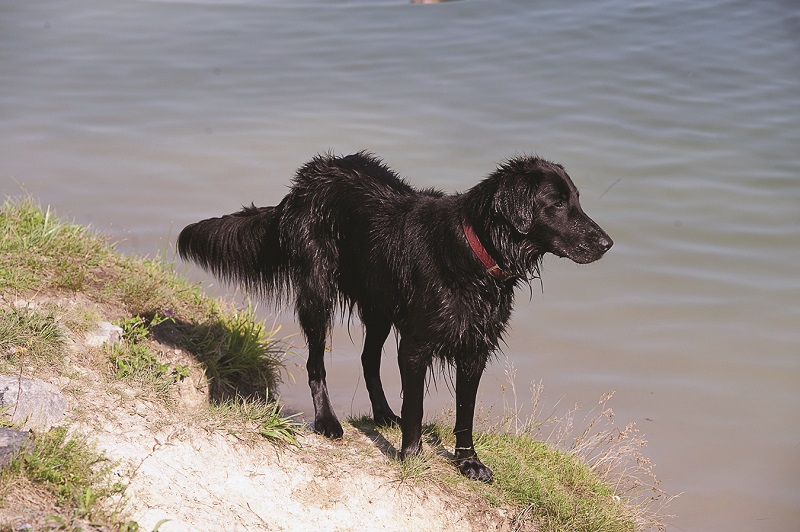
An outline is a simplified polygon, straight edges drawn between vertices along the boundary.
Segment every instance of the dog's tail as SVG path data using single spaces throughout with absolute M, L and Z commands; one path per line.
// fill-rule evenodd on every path
M 268 296 L 280 298 L 288 287 L 288 278 L 285 260 L 286 254 L 282 252 L 280 244 L 278 207 L 256 207 L 252 205 L 236 213 L 191 224 L 184 228 L 178 237 L 177 248 L 179 255 L 185 260 L 191 260 L 223 281 L 241 285 L 250 292 L 260 296 Z

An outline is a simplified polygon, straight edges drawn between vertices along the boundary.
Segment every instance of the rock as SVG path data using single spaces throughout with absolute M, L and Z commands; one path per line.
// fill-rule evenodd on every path
M 35 310 L 38 308 L 38 304 L 33 301 L 29 301 L 18 299 L 13 302 L 13 307 L 19 310 Z
M 28 436 L 28 432 L 7 428 L 0 428 L 0 470 L 8 465 L 16 453 L 21 450 L 30 448 L 32 444 Z
M 87 334 L 84 340 L 84 344 L 91 347 L 100 347 L 105 344 L 110 346 L 116 344 L 121 340 L 123 331 L 120 327 L 106 321 L 98 323 L 94 330 Z
M 30 379 L 7 375 L 0 375 L 0 411 L 4 411 L 3 416 L 9 417 L 12 424 L 21 425 L 23 429 L 32 429 L 46 431 L 60 422 L 66 412 L 67 404 L 60 391 L 55 386 L 39 379 Z

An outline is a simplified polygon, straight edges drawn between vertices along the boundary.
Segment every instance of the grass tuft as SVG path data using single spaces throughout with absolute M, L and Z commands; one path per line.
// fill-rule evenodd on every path
M 269 391 L 276 390 L 280 380 L 280 370 L 284 367 L 283 360 L 286 350 L 284 342 L 278 338 L 279 328 L 267 329 L 263 321 L 256 319 L 254 306 L 250 303 L 245 309 L 218 315 L 215 319 L 185 327 L 183 347 L 194 354 L 204 366 L 210 385 L 212 399 L 219 403 L 239 397 L 254 398 L 260 400 L 274 400 Z
M 100 503 L 109 498 L 121 494 L 124 490 L 124 485 L 111 481 L 111 464 L 107 462 L 103 454 L 96 451 L 84 436 L 78 434 L 70 435 L 66 427 L 57 427 L 46 433 L 38 433 L 33 436 L 33 450 L 27 453 L 23 452 L 14 457 L 9 466 L 0 471 L 0 485 L 9 488 L 23 479 L 41 487 L 51 494 L 54 504 L 60 508 L 59 516 L 50 518 L 65 524 L 70 524 L 77 519 L 113 523 L 115 516 L 105 511 Z M 5 489 L 0 489 L 0 504 L 7 494 Z
M 232 435 L 242 440 L 253 441 L 253 434 L 276 444 L 288 444 L 299 446 L 298 436 L 304 432 L 304 425 L 295 419 L 296 415 L 284 416 L 280 405 L 276 402 L 259 402 L 238 397 L 226 400 L 212 406 L 212 417 L 207 421 L 206 426 L 213 429 L 223 429 Z
M 0 372 L 9 370 L 19 366 L 23 363 L 36 368 L 58 365 L 65 352 L 67 340 L 62 328 L 51 313 L 40 312 L 27 307 L 19 308 L 10 305 L 9 307 L 0 307 Z

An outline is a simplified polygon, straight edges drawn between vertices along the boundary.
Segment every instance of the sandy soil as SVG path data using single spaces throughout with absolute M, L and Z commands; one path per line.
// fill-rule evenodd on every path
M 175 415 L 173 420 L 166 421 L 163 407 L 137 399 L 130 403 L 118 399 L 115 407 L 99 409 L 82 423 L 94 442 L 118 465 L 114 470 L 128 486 L 126 493 L 131 516 L 143 530 L 152 530 L 161 522 L 158 531 L 236 530 L 505 530 L 509 528 L 500 510 L 488 508 L 483 502 L 423 481 L 413 480 L 399 481 L 396 469 L 367 435 L 349 426 L 342 441 L 331 441 L 313 434 L 302 436 L 300 447 L 288 446 L 278 447 L 266 442 L 247 442 L 221 431 L 209 431 L 192 424 L 190 415 Z M 81 397 L 99 406 L 114 404 L 114 398 L 106 393 L 94 391 Z
M 310 433 L 301 437 L 300 446 L 276 446 L 267 442 L 246 442 L 219 430 L 209 431 L 177 417 L 166 421 L 160 406 L 137 400 L 131 404 L 95 390 L 80 395 L 80 420 L 72 428 L 87 434 L 115 465 L 113 474 L 126 485 L 121 516 L 136 521 L 142 531 L 211 531 L 314 530 L 327 531 L 378 530 L 429 531 L 510 530 L 502 510 L 489 508 L 483 501 L 422 480 L 399 480 L 397 471 L 368 436 L 348 425 L 344 439 L 334 442 Z M 31 485 L 21 500 L 12 500 L 0 514 L 0 522 L 32 524 L 32 529 L 49 528 L 50 515 L 58 513 L 46 496 Z M 109 508 L 114 508 L 119 501 L 108 501 Z M 73 525 L 90 525 L 76 521 Z

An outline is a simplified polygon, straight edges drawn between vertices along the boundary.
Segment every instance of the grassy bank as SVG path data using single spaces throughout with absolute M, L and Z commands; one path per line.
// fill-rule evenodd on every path
M 105 238 L 84 227 L 57 219 L 49 209 L 42 209 L 28 197 L 18 200 L 5 200 L 0 215 L 0 373 L 54 380 L 66 375 L 73 387 L 70 392 L 80 395 L 83 387 L 122 382 L 135 391 L 135 395 L 160 400 L 166 407 L 174 404 L 177 385 L 194 370 L 202 374 L 209 396 L 205 422 L 213 424 L 222 416 L 228 430 L 281 442 L 295 442 L 300 425 L 281 415 L 279 405 L 268 401 L 279 383 L 284 348 L 273 332 L 254 319 L 253 308 L 238 310 L 204 295 L 201 290 L 176 274 L 162 260 L 121 256 Z M 119 485 L 110 487 L 103 468 L 72 468 L 71 464 L 102 463 L 104 455 L 93 451 L 82 437 L 57 428 L 52 434 L 34 434 L 34 453 L 16 458 L 0 477 L 0 506 L 10 498 L 34 500 L 36 505 L 53 508 L 57 524 L 88 518 L 116 528 L 129 526 L 119 519 L 119 507 L 102 511 L 96 503 L 122 491 Z M 110 347 L 76 350 L 73 343 L 102 321 L 110 321 L 123 329 L 121 341 Z M 74 373 L 84 367 L 97 368 L 101 383 L 81 383 Z M 53 500 L 42 501 L 42 488 L 51 494 Z
M 181 276 L 165 260 L 121 256 L 104 238 L 87 228 L 60 220 L 30 199 L 7 200 L 0 211 L 0 373 L 40 378 L 56 384 L 73 399 L 67 427 L 33 435 L 34 451 L 18 456 L 0 475 L 0 530 L 12 529 L 9 519 L 26 516 L 66 528 L 95 524 L 105 529 L 136 530 L 139 526 L 130 519 L 127 485 L 138 474 L 138 466 L 123 475 L 111 472 L 115 465 L 83 435 L 87 428 L 105 423 L 90 399 L 102 388 L 101 402 L 110 400 L 125 411 L 146 409 L 147 422 L 158 429 L 171 425 L 197 426 L 207 433 L 223 432 L 248 446 L 280 446 L 291 443 L 301 454 L 310 435 L 290 417 L 284 416 L 273 395 L 279 386 L 285 344 L 256 318 L 252 308 L 238 309 L 209 297 Z M 498 509 L 507 529 L 633 531 L 655 526 L 647 485 L 652 479 L 630 426 L 626 431 L 597 430 L 593 424 L 560 450 L 533 438 L 535 422 L 511 428 L 501 420 L 477 438 L 483 460 L 494 469 L 497 483 L 488 486 L 462 479 L 451 465 L 452 433 L 442 425 L 428 426 L 424 456 L 402 463 L 393 458 L 399 437 L 398 429 L 376 429 L 367 419 L 351 420 L 350 431 L 366 436 L 364 454 L 380 449 L 390 472 L 402 484 L 434 488 L 459 500 L 468 496 L 481 508 Z M 110 321 L 122 328 L 122 339 L 112 346 L 86 347 L 80 342 L 102 321 Z M 322 452 L 317 444 L 312 454 L 327 453 L 325 464 L 355 460 L 338 448 Z

